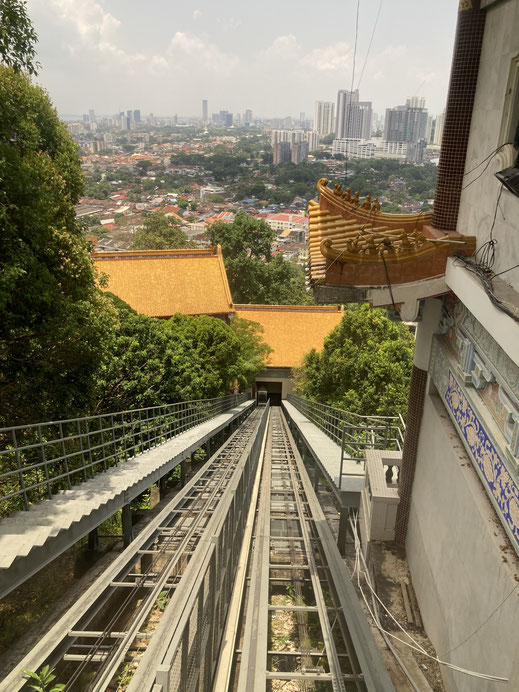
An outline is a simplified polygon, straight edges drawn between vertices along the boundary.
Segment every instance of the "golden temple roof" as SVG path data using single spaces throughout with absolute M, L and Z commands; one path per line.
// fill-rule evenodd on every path
M 212 248 L 198 249 L 109 252 L 93 252 L 92 257 L 99 272 L 107 275 L 108 281 L 104 289 L 113 293 L 126 302 L 138 312 L 154 317 L 169 317 L 176 313 L 194 315 L 203 314 L 214 315 L 229 314 L 234 312 L 229 286 L 220 247 Z
M 413 214 L 389 214 L 382 212 L 378 199 L 372 200 L 369 195 L 362 201 L 357 191 L 353 196 L 349 188 L 343 191 L 342 184 L 329 188 L 327 179 L 320 179 L 317 186 L 320 194 L 320 202 L 309 201 L 309 255 L 310 279 L 313 284 L 329 284 L 351 286 L 368 286 L 407 283 L 444 275 L 447 257 L 456 253 L 471 255 L 475 249 L 475 237 L 437 231 L 431 226 L 432 212 Z
M 268 361 L 268 367 L 293 367 L 301 365 L 304 354 L 314 348 L 319 351 L 323 348 L 325 338 L 334 327 L 338 325 L 344 314 L 343 310 L 333 306 L 288 306 L 258 305 L 235 305 L 236 316 L 245 319 L 258 323 L 264 328 L 263 339 L 273 350 Z

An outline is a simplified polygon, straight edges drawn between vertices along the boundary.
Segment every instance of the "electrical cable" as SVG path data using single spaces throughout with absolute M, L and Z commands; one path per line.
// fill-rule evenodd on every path
M 483 169 L 476 177 L 461 188 L 462 191 L 466 189 L 480 178 L 486 171 L 492 162 L 493 156 L 497 154 L 499 150 L 505 146 L 510 143 L 505 143 L 492 152 L 488 157 L 475 167 L 463 175 L 467 175 L 475 170 L 480 167 L 483 163 L 487 162 Z
M 358 38 L 359 18 L 360 0 L 357 0 L 355 28 L 355 35 L 352 66 L 352 74 L 350 92 L 350 101 L 348 105 L 348 114 L 346 120 L 346 139 L 348 139 L 348 131 L 351 118 L 351 100 L 353 91 L 355 76 L 356 58 Z M 347 170 L 348 162 L 348 146 L 346 146 L 345 159 L 345 174 L 344 178 L 346 181 L 348 172 Z
M 492 617 L 510 597 L 517 589 L 519 585 L 516 584 L 512 590 L 499 604 L 488 616 L 480 625 L 477 629 L 476 629 L 469 635 L 457 645 L 444 654 L 443 657 L 447 656 L 451 653 L 456 650 L 464 644 L 470 639 L 478 632 L 482 629 L 482 628 Z
M 379 597 L 372 585 L 361 549 L 360 542 L 357 531 L 357 519 L 358 515 L 356 514 L 354 524 L 350 519 L 350 523 L 354 532 L 356 558 L 354 574 L 357 573 L 357 584 L 367 608 L 377 628 L 396 640 L 412 649 L 444 666 L 461 673 L 484 680 L 499 682 L 508 682 L 508 678 L 481 673 L 460 667 L 448 662 L 440 660 L 439 658 L 428 653 L 400 624 Z M 360 582 L 360 561 L 359 557 L 363 558 L 365 569 L 363 574 L 366 585 L 388 614 L 403 632 L 413 643 L 412 645 L 400 638 L 384 628 L 377 620 L 370 607 Z
M 488 297 L 493 305 L 513 319 L 514 321 L 519 322 L 519 308 L 511 303 L 507 303 L 497 298 L 495 294 L 492 282 L 492 278 L 498 275 L 493 275 L 491 271 L 481 266 L 471 259 L 459 255 L 455 255 L 455 261 L 460 262 L 463 267 L 475 275 L 479 278 Z M 516 267 L 512 267 L 506 272 Z
M 499 152 L 500 150 L 501 149 L 509 144 L 513 144 L 510 142 L 508 142 L 501 145 L 494 150 L 478 164 L 464 174 L 464 176 L 468 175 L 478 168 L 490 158 Z
M 503 271 L 493 274 L 493 278 L 494 278 L 510 271 L 514 269 L 519 267 L 519 264 L 517 264 Z
M 380 255 L 383 262 L 384 267 L 386 276 L 387 284 L 389 291 L 393 307 L 397 315 L 401 315 L 395 303 L 387 265 L 384 255 L 384 251 L 383 247 L 380 251 Z M 378 246 L 383 245 L 386 247 L 391 247 L 391 242 L 388 240 L 383 240 Z
M 383 0 L 380 0 L 378 10 L 376 16 L 374 25 L 371 36 L 366 55 L 361 72 L 357 85 L 357 89 L 359 89 L 360 85 L 364 72 L 370 52 L 373 40 L 377 25 L 383 2 Z

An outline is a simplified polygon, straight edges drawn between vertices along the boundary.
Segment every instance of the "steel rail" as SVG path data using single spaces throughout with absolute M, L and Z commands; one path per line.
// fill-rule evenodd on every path
M 342 560 L 284 416 L 279 409 L 273 409 L 269 429 L 269 445 L 266 449 L 260 495 L 258 499 L 254 549 L 250 560 L 248 593 L 243 598 L 242 643 L 235 651 L 233 674 L 226 689 L 241 692 L 263 692 L 272 680 L 312 686 L 320 680 L 338 692 L 353 687 L 360 692 L 395 692 L 353 588 L 350 577 Z M 318 649 L 310 646 L 301 638 L 297 652 L 269 645 L 269 616 L 274 611 L 293 611 L 296 627 L 301 627 L 300 619 L 317 613 L 322 644 Z M 303 605 L 292 596 L 293 603 L 277 605 L 269 599 L 269 583 L 296 583 L 311 585 L 315 605 Z M 284 657 L 298 661 L 285 670 L 275 671 L 270 663 L 272 657 Z M 274 535 L 274 518 L 284 521 L 281 530 L 288 535 Z M 326 604 L 325 585 L 336 607 Z M 339 635 L 344 645 L 344 653 L 336 648 Z M 318 664 L 323 659 L 328 663 L 324 668 Z M 219 688 L 213 687 L 213 692 L 221 692 Z M 282 551 L 277 558 L 275 551 Z M 283 576 L 287 572 L 293 576 Z
M 236 433 L 223 450 L 218 451 L 214 464 L 220 463 L 216 469 L 216 473 L 209 478 L 203 488 L 198 488 L 199 492 L 207 493 L 209 486 L 209 495 L 202 499 L 198 497 L 194 502 L 201 503 L 199 507 L 189 507 L 190 513 L 196 513 L 194 520 L 181 538 L 179 546 L 175 546 L 174 553 L 167 561 L 161 571 L 161 575 L 155 581 L 155 585 L 141 605 L 139 614 L 134 618 L 123 639 L 119 640 L 104 660 L 102 668 L 97 673 L 94 684 L 91 688 L 92 692 L 100 692 L 106 689 L 147 617 L 158 597 L 185 554 L 186 549 L 192 539 L 200 536 L 201 523 L 214 511 L 213 503 L 232 475 L 235 463 L 240 457 L 246 442 L 248 430 L 246 426 Z M 182 531 L 186 516 L 180 515 L 180 524 L 174 525 L 175 534 L 166 537 L 165 549 L 171 548 L 175 539 Z M 135 590 L 139 589 L 159 557 L 158 555 L 143 576 L 136 581 Z M 99 644 L 92 649 L 92 655 L 96 654 Z M 65 686 L 66 691 L 69 687 L 72 681 Z M 254 425 L 255 417 L 250 422 Z M 78 677 L 77 670 L 74 678 Z M 197 489 L 195 484 L 193 490 Z
M 226 616 L 231 599 L 232 587 L 239 559 L 257 467 L 259 460 L 268 408 L 262 408 L 260 423 L 254 438 L 250 440 L 237 466 L 236 471 L 212 519 L 202 540 L 204 545 L 199 552 L 197 560 L 191 562 L 161 621 L 155 637 L 146 651 L 128 688 L 128 692 L 143 692 L 162 687 L 162 691 L 210 690 L 223 633 Z
M 316 546 L 322 556 L 323 563 L 326 567 L 328 585 L 332 588 L 333 599 L 336 605 L 343 638 L 353 669 L 354 676 L 344 675 L 344 681 L 353 680 L 359 691 L 380 692 L 396 692 L 370 628 L 369 623 L 358 598 L 347 567 L 339 552 L 335 539 L 332 535 L 322 508 L 314 490 L 303 461 L 289 427 L 285 419 L 285 428 L 294 452 L 295 464 L 297 465 L 308 504 L 308 511 L 316 531 Z
M 345 692 L 345 688 L 337 652 L 335 645 L 331 626 L 319 576 L 313 548 L 311 543 L 301 495 L 305 493 L 303 485 L 300 481 L 301 471 L 296 467 L 299 477 L 296 477 L 295 462 L 295 457 L 293 448 L 289 443 L 287 432 L 288 427 L 282 413 L 280 417 L 280 425 L 283 432 L 282 443 L 284 447 L 295 499 L 304 544 L 310 570 L 310 575 L 318 609 L 318 614 L 332 679 L 333 688 L 339 692 Z

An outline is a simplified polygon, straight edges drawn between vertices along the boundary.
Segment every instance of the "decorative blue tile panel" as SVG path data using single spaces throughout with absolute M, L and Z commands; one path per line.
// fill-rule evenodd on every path
M 484 482 L 485 488 L 493 500 L 501 519 L 507 531 L 514 541 L 516 550 L 519 550 L 519 488 L 503 462 L 493 444 L 468 401 L 462 388 L 458 383 L 449 369 L 449 379 L 445 397 L 446 404 L 463 437 Z

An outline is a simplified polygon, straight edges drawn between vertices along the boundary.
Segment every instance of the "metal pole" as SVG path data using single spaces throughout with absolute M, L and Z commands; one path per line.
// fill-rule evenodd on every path
M 129 546 L 133 539 L 132 513 L 130 503 L 128 503 L 122 507 L 122 522 L 123 540 L 123 544 L 125 548 Z

